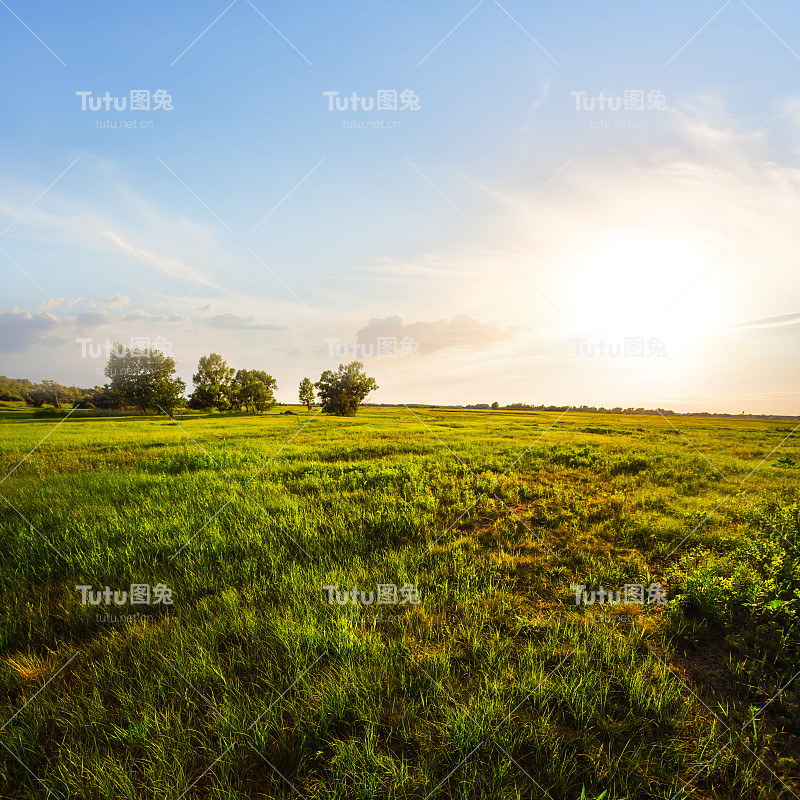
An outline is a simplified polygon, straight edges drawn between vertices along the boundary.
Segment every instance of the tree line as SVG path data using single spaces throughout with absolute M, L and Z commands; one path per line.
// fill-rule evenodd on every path
M 34 383 L 27 379 L 17 379 L 0 376 L 0 401 L 23 402 L 31 406 L 40 407 L 46 404 L 50 404 L 59 409 L 64 405 L 72 405 L 82 400 L 89 390 L 84 389 L 74 386 L 64 386 L 53 380 L 45 380 L 39 383 Z
M 49 379 L 36 384 L 24 379 L 13 379 L 0 376 L 0 400 L 19 401 L 38 407 L 49 404 L 59 409 L 64 405 L 95 409 L 165 413 L 171 417 L 181 408 L 210 411 L 236 411 L 263 413 L 276 405 L 275 392 L 278 388 L 276 379 L 261 369 L 234 369 L 217 352 L 202 356 L 198 362 L 197 372 L 193 375 L 193 392 L 186 398 L 186 383 L 176 375 L 175 359 L 156 350 L 139 350 L 117 344 L 110 350 L 104 373 L 110 382 L 90 389 L 63 386 Z M 369 393 L 378 389 L 375 379 L 366 375 L 362 362 L 341 363 L 336 371 L 326 370 L 315 383 L 304 377 L 298 387 L 298 400 L 311 411 L 318 400 L 323 412 L 351 417 Z

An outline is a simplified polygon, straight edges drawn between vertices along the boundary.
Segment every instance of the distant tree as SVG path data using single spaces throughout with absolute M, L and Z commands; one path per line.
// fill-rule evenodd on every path
M 491 408 L 496 410 L 500 408 L 499 403 L 496 401 L 495 401 L 491 404 Z
M 262 413 L 276 405 L 276 400 L 274 394 L 278 387 L 276 379 L 262 370 L 250 370 L 247 396 L 250 403 L 256 412 Z
M 114 409 L 121 408 L 119 399 L 112 389 L 110 384 L 106 383 L 102 388 L 94 392 L 93 399 L 97 408 Z
M 346 365 L 340 364 L 336 373 L 329 370 L 322 373 L 319 381 L 314 384 L 317 390 L 325 412 L 342 416 L 354 416 L 360 403 L 367 397 L 370 392 L 379 389 L 373 377 L 366 376 L 362 362 L 354 361 Z
M 239 369 L 231 383 L 230 398 L 233 407 L 238 409 L 244 407 L 245 411 L 253 410 L 259 412 L 265 411 L 277 404 L 273 393 L 277 388 L 277 381 L 263 370 L 251 370 Z
M 192 408 L 203 409 L 215 408 L 221 411 L 230 408 L 230 396 L 235 370 L 227 364 L 219 354 L 213 353 L 207 356 L 203 356 L 199 359 L 197 372 L 193 377 L 193 382 L 195 389 L 189 402 Z
M 315 401 L 315 396 L 314 385 L 309 378 L 303 378 L 299 386 L 299 398 L 300 402 L 306 405 L 309 412 L 312 408 Z
M 33 383 L 29 380 L 25 379 L 15 379 L 4 376 L 0 376 L 0 400 L 5 401 L 24 401 L 30 403 L 30 393 L 34 387 Z
M 27 402 L 36 407 L 40 408 L 50 400 L 50 393 L 40 384 L 33 386 L 28 393 Z
M 53 405 L 55 409 L 60 409 L 62 402 L 68 402 L 79 398 L 82 392 L 74 387 L 66 387 L 59 384 L 55 380 L 47 379 L 25 391 L 24 401 L 37 407 L 42 407 L 45 403 Z
M 106 384 L 102 387 L 96 386 L 91 390 L 87 391 L 84 395 L 82 404 L 84 407 L 108 410 L 118 408 L 119 406 L 119 400 L 112 391 L 109 384 Z
M 230 406 L 233 410 L 240 411 L 244 407 L 247 411 L 245 385 L 247 381 L 247 370 L 240 369 L 234 374 L 227 392 L 227 398 Z
M 61 405 L 60 398 L 62 394 L 62 387 L 56 381 L 48 379 L 49 380 L 43 380 L 41 385 L 48 395 L 49 401 L 53 404 L 55 408 L 60 409 Z
M 109 391 L 121 407 L 138 407 L 144 414 L 149 410 L 158 410 L 159 406 L 171 416 L 186 388 L 183 380 L 174 377 L 175 369 L 175 360 L 155 350 L 144 350 L 132 349 L 118 344 L 110 350 L 105 374 L 110 380 Z
M 167 414 L 170 419 L 174 419 L 174 413 L 176 409 L 185 405 L 185 400 L 183 396 L 186 388 L 185 382 L 179 378 L 162 378 L 155 382 L 153 393 L 152 401 L 155 406 Z

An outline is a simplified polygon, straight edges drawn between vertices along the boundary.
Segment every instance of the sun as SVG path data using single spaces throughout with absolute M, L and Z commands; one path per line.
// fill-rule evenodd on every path
M 615 231 L 591 246 L 575 251 L 570 261 L 569 278 L 563 281 L 561 295 L 562 312 L 570 327 L 624 336 L 660 332 L 683 338 L 701 335 L 719 325 L 724 302 L 714 284 L 703 279 L 719 255 L 708 243 L 670 236 L 660 231 L 637 231 Z

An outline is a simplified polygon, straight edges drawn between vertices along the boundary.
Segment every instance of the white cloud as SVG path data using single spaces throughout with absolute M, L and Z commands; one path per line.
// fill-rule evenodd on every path
M 129 304 L 130 302 L 130 298 L 122 294 L 116 294 L 106 298 L 100 303 L 104 308 L 115 309 L 120 309 Z
M 79 331 L 83 331 L 92 330 L 102 326 L 108 325 L 115 321 L 114 317 L 106 311 L 90 312 L 82 312 L 78 314 L 75 319 L 75 324 Z
M 64 303 L 65 297 L 61 297 L 59 298 L 51 299 L 42 302 L 39 306 L 39 310 L 48 310 L 48 309 L 61 307 Z
M 32 346 L 43 342 L 58 326 L 58 318 L 51 314 L 42 312 L 35 314 L 14 307 L 0 314 L 0 351 L 8 353 L 19 353 L 29 350 Z

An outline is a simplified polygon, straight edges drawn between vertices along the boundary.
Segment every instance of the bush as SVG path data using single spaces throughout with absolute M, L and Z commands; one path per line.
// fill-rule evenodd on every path
M 736 617 L 745 612 L 759 619 L 767 618 L 779 626 L 793 626 L 800 617 L 800 554 L 796 548 L 800 538 L 800 503 L 777 507 L 764 518 L 752 512 L 757 530 L 743 537 L 739 546 L 727 554 L 714 553 L 706 548 L 697 548 L 684 556 L 666 572 L 665 578 L 671 586 L 676 608 L 695 613 L 710 621 L 732 626 Z
M 64 418 L 69 412 L 64 411 L 53 408 L 35 408 L 33 411 L 33 418 Z

